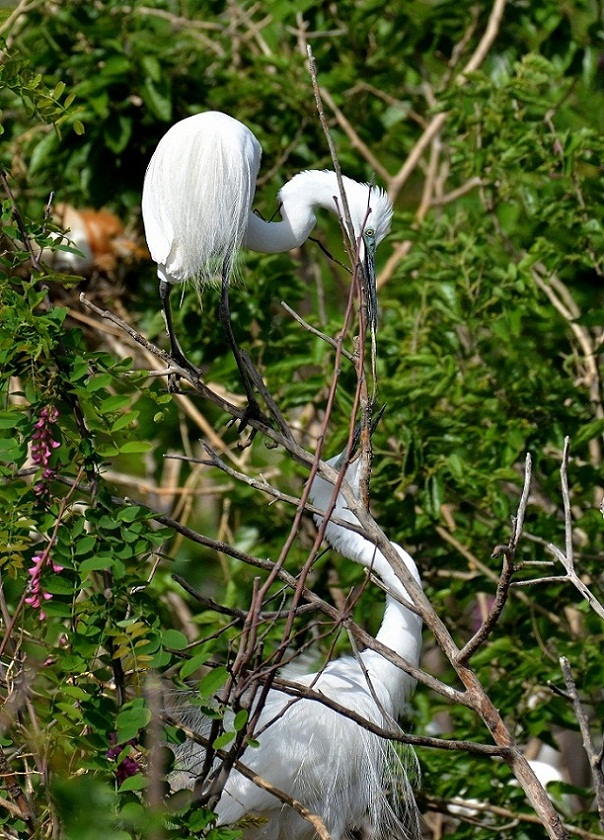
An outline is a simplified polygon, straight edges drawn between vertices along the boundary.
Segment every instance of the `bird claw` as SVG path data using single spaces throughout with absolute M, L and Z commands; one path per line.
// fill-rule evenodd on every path
M 238 424 L 237 431 L 241 434 L 249 424 L 250 419 L 269 426 L 271 425 L 269 420 L 261 410 L 259 405 L 255 398 L 253 399 L 248 399 L 248 403 L 241 418 L 233 418 L 227 423 L 227 428 L 231 428 L 233 425 Z M 252 427 L 248 440 L 244 444 L 240 444 L 241 448 L 247 448 L 252 442 L 258 430 Z

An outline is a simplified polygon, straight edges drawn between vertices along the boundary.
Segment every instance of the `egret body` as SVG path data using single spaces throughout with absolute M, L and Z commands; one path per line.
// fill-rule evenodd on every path
M 375 840 L 409 840 L 420 836 L 418 814 L 406 771 L 392 743 L 366 730 L 350 719 L 310 698 L 295 699 L 273 687 L 269 693 L 257 729 L 259 748 L 247 748 L 240 760 L 253 771 L 321 817 L 333 840 L 341 840 L 366 823 Z M 302 686 L 307 686 L 379 726 L 392 729 L 416 685 L 410 676 L 373 650 L 361 652 L 360 661 L 350 655 L 328 663 L 322 671 L 293 679 Z M 385 612 L 377 638 L 414 666 L 419 663 L 422 620 L 398 600 L 409 600 L 406 590 L 382 553 L 361 535 L 329 521 L 325 534 L 326 541 L 347 558 L 373 570 L 388 588 Z M 244 829 L 245 840 L 311 840 L 316 836 L 310 822 L 235 770 L 231 772 L 217 804 L 218 826 L 232 824 L 246 816 L 261 817 L 260 825 Z M 177 764 L 184 769 L 172 780 L 176 787 L 190 787 L 203 763 L 203 749 L 190 741 L 176 749 Z M 334 487 L 317 475 L 311 486 L 309 500 L 318 508 L 327 509 Z M 340 493 L 334 511 L 334 516 L 358 525 Z M 360 459 L 347 468 L 346 478 L 358 498 Z M 404 563 L 419 583 L 417 568 L 409 554 L 392 543 Z M 192 730 L 201 726 L 201 720 L 193 710 L 178 715 Z M 393 809 L 386 791 L 399 797 L 399 808 Z M 341 455 L 327 463 L 339 467 Z
M 223 113 L 211 111 L 186 118 L 172 126 L 160 141 L 151 159 L 145 176 L 142 198 L 142 213 L 148 247 L 157 266 L 162 304 L 165 312 L 173 357 L 186 367 L 196 370 L 187 360 L 174 334 L 169 303 L 171 286 L 190 280 L 203 284 L 218 276 L 222 277 L 223 297 L 221 312 L 223 323 L 228 313 L 228 284 L 241 246 L 263 253 L 284 252 L 301 245 L 308 237 L 316 222 L 315 210 L 320 207 L 342 215 L 343 210 L 336 174 L 330 171 L 305 171 L 294 176 L 278 193 L 281 221 L 267 222 L 254 215 L 252 208 L 262 152 L 259 142 L 250 129 L 239 121 Z M 343 182 L 355 235 L 359 242 L 359 254 L 372 289 L 370 295 L 375 296 L 374 249 L 389 231 L 393 207 L 382 189 L 344 177 Z M 225 324 L 230 342 L 234 344 L 229 327 Z

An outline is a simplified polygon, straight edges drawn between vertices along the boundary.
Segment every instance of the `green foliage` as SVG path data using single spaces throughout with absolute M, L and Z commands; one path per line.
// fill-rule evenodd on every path
M 0 267 L 0 558 L 4 620 L 2 697 L 8 710 L 1 746 L 10 769 L 30 793 L 31 809 L 2 810 L 0 824 L 7 837 L 44 837 L 55 823 L 65 838 L 236 837 L 238 831 L 214 828 L 212 812 L 173 795 L 161 806 L 147 786 L 159 730 L 150 672 L 180 686 L 196 681 L 199 705 L 218 721 L 214 749 L 236 749 L 246 738 L 247 710 L 220 699 L 229 686 L 243 627 L 228 610 L 246 613 L 266 572 L 241 562 L 241 553 L 277 560 L 293 525 L 292 507 L 267 503 L 254 488 L 203 464 L 172 459 L 173 454 L 208 459 L 197 440 L 206 439 L 237 470 L 267 479 L 282 492 L 299 496 L 308 472 L 258 438 L 243 453 L 225 412 L 193 392 L 169 393 L 162 378 L 146 376 L 151 357 L 78 302 L 74 280 L 37 264 L 36 254 L 57 248 L 44 208 L 50 193 L 77 206 L 109 207 L 136 230 L 144 169 L 167 125 L 201 109 L 225 109 L 251 126 L 264 148 L 256 206 L 270 218 L 279 186 L 297 170 L 332 166 L 307 77 L 304 38 L 312 44 L 342 169 L 353 178 L 387 182 L 396 199 L 393 232 L 380 248 L 379 395 L 389 406 L 376 436 L 371 505 L 386 534 L 412 551 L 435 609 L 461 646 L 473 635 L 494 593 L 501 560 L 490 557 L 496 545 L 507 544 L 522 485 L 525 454 L 533 455 L 533 484 L 515 581 L 562 574 L 559 567 L 529 565 L 553 560 L 547 544 L 565 547 L 565 526 L 559 472 L 564 437 L 571 437 L 570 488 L 575 558 L 581 577 L 601 600 L 603 432 L 601 354 L 604 211 L 602 184 L 604 89 L 598 74 L 602 52 L 602 11 L 595 1 L 509 3 L 479 67 L 460 77 L 486 29 L 488 4 L 345 0 L 336 4 L 272 2 L 263 10 L 245 3 L 35 2 L 1 34 L 0 88 L 2 193 Z M 519 745 L 577 736 L 576 712 L 547 686 L 563 687 L 558 658 L 567 656 L 594 721 L 604 716 L 601 680 L 602 622 L 569 583 L 560 580 L 512 589 L 501 618 L 470 664 Z M 279 305 L 283 299 L 328 336 L 340 334 L 350 280 L 309 242 L 296 256 L 244 254 L 231 295 L 233 326 L 286 418 L 312 450 L 319 433 L 336 364 L 333 349 L 298 325 Z M 531 811 L 505 765 L 469 752 L 422 749 L 420 802 L 426 812 L 459 795 L 496 805 L 511 815 L 455 824 L 455 837 L 491 837 L 495 826 L 513 824 L 504 837 L 543 837 L 543 826 L 512 820 Z M 186 289 L 175 315 L 178 332 L 209 386 L 239 393 L 239 376 L 218 322 L 218 289 L 204 290 L 202 315 L 194 289 Z M 137 269 L 87 277 L 85 294 L 99 306 L 117 312 L 146 337 L 165 345 L 153 267 L 144 261 Z M 413 732 L 433 731 L 435 719 L 445 737 L 490 743 L 479 716 L 419 685 L 413 704 Z M 314 612 L 296 617 L 287 651 L 311 650 L 318 662 L 348 649 L 348 638 Z M 360 585 L 361 573 L 330 553 L 315 564 L 306 583 L 327 601 Z M 325 450 L 330 456 L 345 444 L 356 382 L 354 367 L 343 359 Z M 270 669 L 286 626 L 280 617 L 263 622 L 246 668 Z M 374 633 L 382 616 L 383 594 L 369 585 L 352 608 L 353 617 Z M 433 118 L 443 124 L 400 189 L 395 176 Z M 299 575 L 315 537 L 307 520 L 284 563 Z M 456 675 L 427 632 L 427 670 L 458 688 Z M 338 258 L 345 258 L 338 223 L 322 216 L 316 234 Z M 291 592 L 275 582 L 261 608 L 272 615 L 290 604 Z M 585 830 L 598 830 L 589 792 L 569 820 Z M 209 601 L 186 595 L 172 573 L 180 574 Z M 218 553 L 211 540 L 227 542 L 236 551 Z M 354 322 L 343 339 L 352 350 Z

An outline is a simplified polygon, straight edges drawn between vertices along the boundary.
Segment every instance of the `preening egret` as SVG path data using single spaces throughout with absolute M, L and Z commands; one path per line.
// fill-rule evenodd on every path
M 405 766 L 391 742 L 363 729 L 359 724 L 310 698 L 295 699 L 272 687 L 261 714 L 258 729 L 259 748 L 247 748 L 241 759 L 250 769 L 321 817 L 333 840 L 350 837 L 352 832 L 367 822 L 371 838 L 382 840 L 419 838 L 420 834 L 418 813 Z M 358 659 L 348 656 L 332 661 L 321 672 L 292 677 L 294 681 L 322 694 L 377 725 L 393 729 L 416 684 L 410 676 L 375 651 L 365 650 Z M 419 662 L 422 621 L 400 601 L 409 601 L 408 594 L 382 553 L 361 535 L 329 521 L 325 536 L 328 543 L 349 559 L 373 570 L 387 587 L 386 608 L 377 639 L 415 665 Z M 247 816 L 261 817 L 260 825 L 244 830 L 245 840 L 310 840 L 316 836 L 311 824 L 288 806 L 235 770 L 230 773 L 216 808 L 219 826 L 232 824 Z M 178 769 L 171 782 L 175 788 L 192 787 L 203 763 L 204 750 L 190 740 L 175 749 Z M 320 509 L 327 509 L 334 487 L 317 476 L 310 487 L 310 502 Z M 177 715 L 188 727 L 199 732 L 203 727 L 201 716 L 192 708 Z M 359 524 L 339 493 L 333 515 L 348 522 Z M 360 459 L 347 466 L 346 478 L 358 498 Z M 392 543 L 404 563 L 419 583 L 419 576 L 413 559 L 399 546 Z M 338 456 L 327 463 L 340 469 L 343 456 Z
M 304 171 L 294 176 L 278 193 L 281 222 L 266 222 L 253 213 L 252 208 L 262 151 L 259 142 L 250 129 L 239 121 L 223 113 L 211 111 L 185 118 L 170 128 L 160 141 L 151 159 L 145 176 L 142 198 L 142 212 L 147 242 L 158 272 L 160 295 L 170 338 L 172 356 L 182 366 L 197 371 L 186 358 L 174 333 L 169 298 L 172 285 L 194 280 L 203 285 L 218 275 L 222 277 L 221 319 L 245 383 L 247 378 L 234 342 L 228 314 L 228 283 L 234 269 L 238 251 L 243 246 L 262 253 L 284 252 L 305 243 L 316 222 L 315 209 L 320 207 L 342 214 L 343 208 L 335 173 L 331 171 Z M 359 254 L 369 288 L 371 315 L 375 322 L 375 279 L 373 263 L 375 248 L 388 232 L 391 223 L 392 206 L 384 191 L 371 185 L 358 183 L 345 177 L 343 182 L 355 235 L 359 240 Z

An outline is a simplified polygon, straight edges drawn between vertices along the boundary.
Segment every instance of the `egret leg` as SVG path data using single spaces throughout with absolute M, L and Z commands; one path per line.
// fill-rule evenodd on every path
M 165 280 L 161 279 L 159 285 L 159 291 L 161 303 L 164 314 L 171 347 L 171 357 L 180 366 L 190 371 L 198 378 L 201 376 L 201 371 L 188 360 L 181 347 L 175 333 L 173 323 L 170 300 L 170 296 L 172 285 Z
M 252 417 L 267 422 L 259 407 L 248 371 L 244 363 L 232 329 L 229 304 L 229 278 L 230 272 L 226 262 L 223 267 L 222 276 L 221 298 L 219 309 L 219 318 L 236 363 L 239 370 L 248 401 L 248 405 L 240 425 L 240 430 L 244 429 L 248 418 Z

